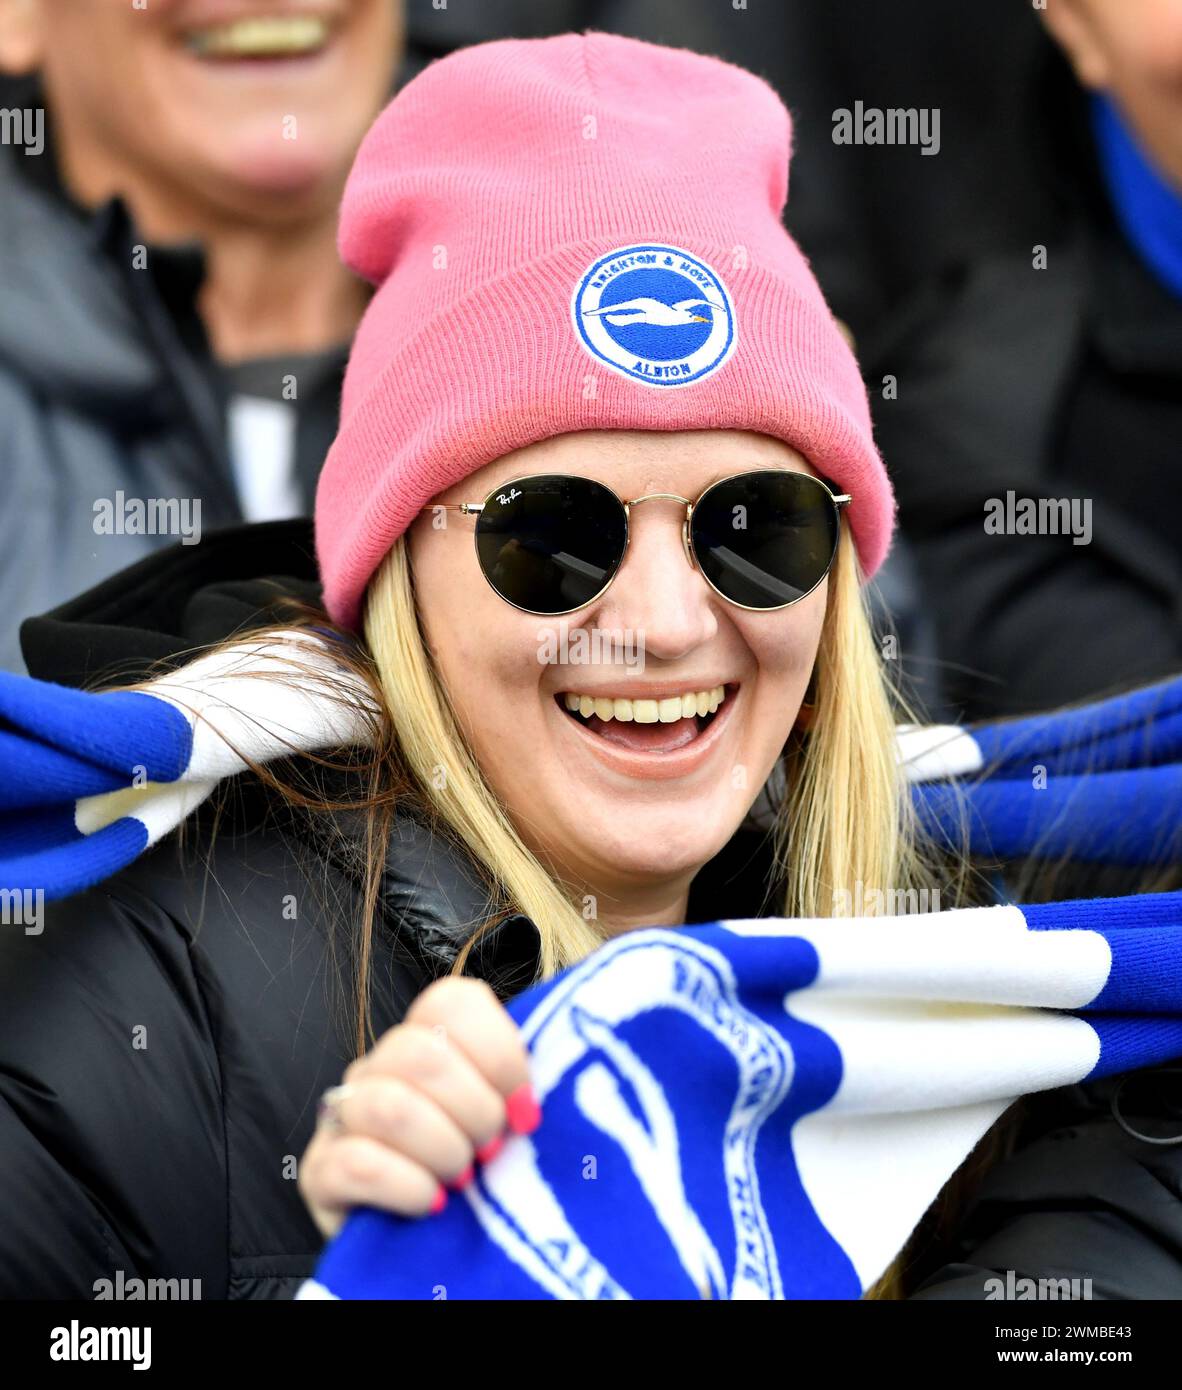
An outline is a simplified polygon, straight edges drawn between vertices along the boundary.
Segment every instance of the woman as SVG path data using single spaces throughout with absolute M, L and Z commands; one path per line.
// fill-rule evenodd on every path
M 426 1217 L 513 1133 L 541 1123 L 520 1039 L 501 1001 L 635 927 L 768 913 L 830 915 L 840 890 L 929 885 L 952 907 L 967 876 L 929 871 L 897 777 L 891 704 L 859 590 L 887 550 L 893 509 L 856 365 L 801 256 L 782 228 L 790 122 L 778 98 L 757 78 L 711 59 L 598 33 L 478 46 L 436 63 L 399 95 L 368 136 L 347 188 L 340 233 L 345 259 L 378 286 L 351 356 L 341 422 L 317 495 L 316 547 L 325 611 L 284 606 L 317 593 L 299 529 L 263 527 L 210 539 L 198 554 L 155 558 L 24 631 L 32 674 L 80 685 L 118 664 L 123 682 L 247 627 L 335 635 L 336 674 L 309 666 L 306 687 L 331 685 L 367 726 L 366 746 L 258 771 L 184 826 L 202 873 L 167 844 L 48 913 L 44 932 L 4 938 L 4 1149 L 11 1190 L 23 1194 L 1 1243 L 5 1293 L 78 1294 L 113 1276 L 202 1279 L 205 1297 L 280 1297 L 311 1271 L 319 1242 L 356 1203 Z M 781 760 L 788 779 L 772 833 L 751 813 Z M 1125 1240 L 1153 1244 L 1137 1212 L 1126 1212 Z M 1035 1204 L 1063 1223 L 1062 1201 L 1039 1191 Z M 1106 1141 L 1077 1114 L 1081 1148 Z M 311 1133 L 317 1096 L 327 1122 Z

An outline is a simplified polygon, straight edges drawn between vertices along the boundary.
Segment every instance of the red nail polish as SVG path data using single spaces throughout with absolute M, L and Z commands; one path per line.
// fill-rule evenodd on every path
M 447 1195 L 444 1187 L 440 1185 L 429 1209 L 429 1214 L 433 1215 L 438 1214 L 443 1211 L 447 1204 Z
M 476 1151 L 476 1157 L 479 1162 L 484 1163 L 491 1161 L 500 1151 L 505 1143 L 503 1135 L 498 1135 Z
M 516 1134 L 530 1134 L 536 1130 L 541 1121 L 541 1111 L 530 1084 L 525 1083 L 511 1094 L 506 1101 L 508 1127 Z
M 469 1164 L 458 1176 L 448 1182 L 446 1185 L 453 1190 L 459 1190 L 466 1186 L 475 1177 L 475 1170 L 473 1165 Z

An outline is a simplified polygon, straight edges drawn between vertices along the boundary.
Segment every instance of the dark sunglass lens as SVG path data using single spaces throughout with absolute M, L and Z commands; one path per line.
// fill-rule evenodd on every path
M 507 601 L 523 609 L 540 614 L 557 614 L 576 609 L 592 601 L 608 584 L 622 560 L 626 542 L 626 518 L 622 505 L 608 488 L 591 480 L 560 475 L 545 475 L 514 481 L 487 498 L 477 522 L 476 543 L 480 564 L 492 587 Z
M 704 574 L 719 592 L 734 602 L 750 608 L 777 608 L 803 597 L 821 581 L 833 560 L 838 538 L 838 513 L 827 487 L 812 476 L 781 471 L 761 471 L 726 480 L 711 488 L 694 509 L 691 528 L 694 551 Z

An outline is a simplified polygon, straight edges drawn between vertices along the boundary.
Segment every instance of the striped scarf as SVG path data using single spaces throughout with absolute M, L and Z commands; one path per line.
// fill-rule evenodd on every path
M 696 1298 L 857 1298 L 882 1274 L 945 1182 L 1007 1105 L 1024 1095 L 1182 1057 L 1182 892 L 1117 898 L 804 920 L 773 918 L 631 932 L 508 1005 L 527 1043 L 544 1122 L 533 1135 L 513 1137 L 441 1215 L 418 1221 L 366 1210 L 354 1212 L 299 1296 L 328 1297 Z M 224 780 L 257 763 L 366 741 L 368 695 L 338 670 L 329 644 L 310 632 L 227 647 L 133 691 L 90 693 L 0 673 L 0 892 L 61 898 L 105 880 L 171 831 Z M 1031 855 L 1130 865 L 1176 862 L 1182 813 L 1182 678 L 1070 711 L 992 725 L 900 727 L 896 743 L 922 825 L 938 841 L 968 836 L 973 853 L 1004 860 Z

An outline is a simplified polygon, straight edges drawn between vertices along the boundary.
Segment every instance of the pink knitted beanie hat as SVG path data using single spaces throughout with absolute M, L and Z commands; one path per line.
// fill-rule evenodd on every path
M 340 624 L 357 626 L 365 587 L 393 543 L 432 498 L 507 452 L 556 434 L 602 429 L 746 429 L 781 438 L 854 499 L 846 512 L 864 573 L 876 571 L 889 546 L 895 504 L 872 437 L 868 403 L 858 367 L 799 248 L 783 228 L 791 132 L 789 113 L 769 85 L 743 69 L 713 58 L 604 33 L 472 45 L 433 63 L 399 93 L 367 133 L 346 186 L 338 237 L 343 260 L 377 287 L 355 339 L 344 383 L 341 425 L 322 472 L 316 503 L 317 548 L 328 612 Z

